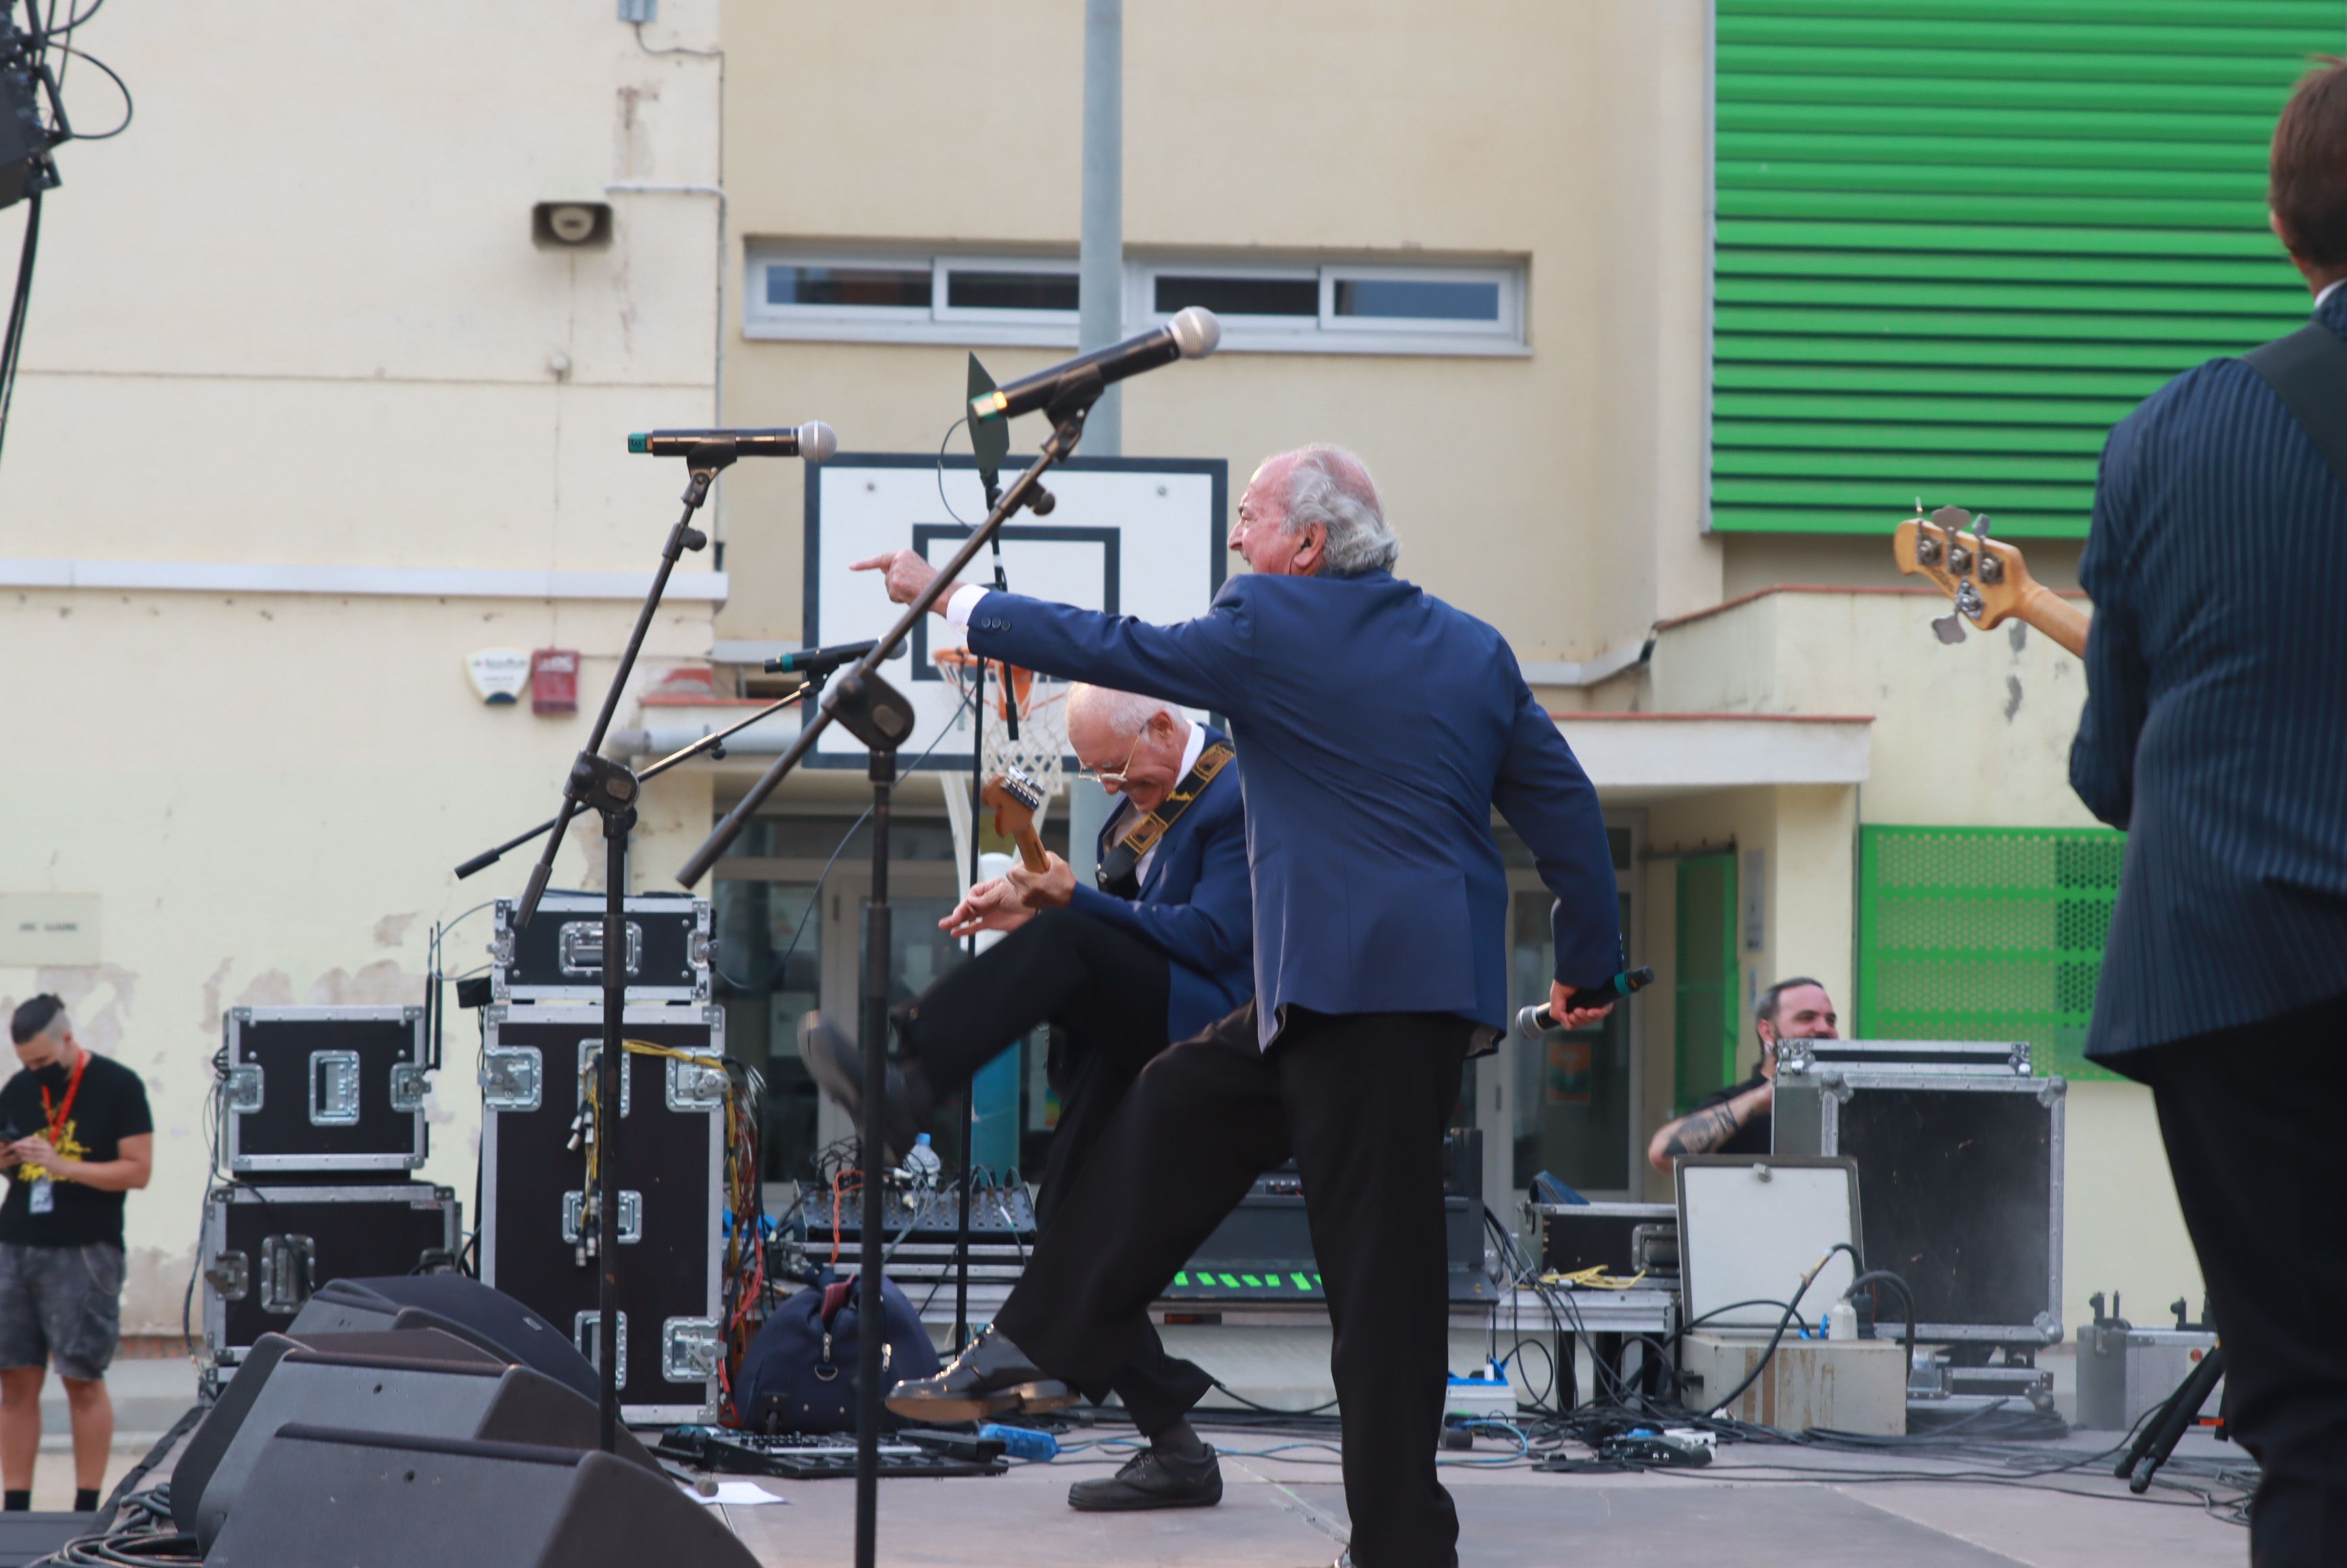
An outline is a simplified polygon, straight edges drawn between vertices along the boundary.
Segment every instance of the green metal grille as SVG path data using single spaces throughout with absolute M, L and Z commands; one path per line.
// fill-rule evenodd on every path
M 2209 357 L 2238 353 L 2304 324 L 2310 297 L 2266 226 L 2265 161 L 2275 117 L 2312 56 L 2347 44 L 2347 10 L 2336 0 L 1717 0 L 1717 241 L 1711 527 L 1725 531 L 1880 533 L 1919 499 L 1993 513 L 2001 534 L 2084 537 L 2100 446 L 2109 426 L 2173 374 Z
M 1736 951 L 1737 867 L 1733 853 L 1686 857 L 1678 863 L 1676 880 L 1675 1114 L 1684 1114 L 1705 1096 L 1735 1081 L 1735 1054 L 1739 1036 L 1736 989 L 1738 968 Z
M 2025 1040 L 2040 1071 L 2083 1079 L 2117 1076 L 2086 1061 L 2083 1047 L 2120 875 L 2125 835 L 2106 829 L 2011 829 L 1870 825 L 1861 828 L 1857 1028 L 1860 1039 Z

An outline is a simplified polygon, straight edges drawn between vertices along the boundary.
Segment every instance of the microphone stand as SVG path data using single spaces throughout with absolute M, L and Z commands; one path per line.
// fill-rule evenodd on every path
M 964 1086 L 962 1139 L 958 1162 L 954 1347 L 966 1347 L 970 1337 L 968 1310 L 970 1255 L 970 1185 L 972 1178 L 975 1122 L 974 1082 Z M 979 825 L 984 779 L 982 748 L 986 661 L 979 658 L 975 664 L 969 882 L 976 886 L 980 861 Z M 1008 591 L 999 533 L 991 540 L 994 590 Z M 1001 494 L 996 472 L 988 471 L 980 475 L 989 511 L 999 504 Z M 1009 738 L 1017 741 L 1015 689 L 1006 685 L 1004 695 Z M 968 938 L 969 957 L 977 957 L 977 932 Z
M 583 807 L 602 818 L 607 882 L 603 924 L 601 1032 L 591 1136 L 599 1180 L 596 1191 L 584 1196 L 594 1206 L 599 1308 L 595 1358 L 600 1375 L 599 1447 L 608 1452 L 616 1450 L 620 1382 L 619 1239 L 620 1175 L 619 1162 L 626 975 L 625 914 L 629 835 L 635 823 L 641 780 L 622 764 L 600 754 L 625 688 L 674 568 L 684 551 L 704 548 L 708 538 L 692 524 L 718 475 L 740 456 L 735 440 L 720 437 L 696 443 L 685 456 L 689 475 L 682 515 L 672 528 L 587 745 L 579 753 L 567 777 L 560 811 L 551 821 L 466 865 L 475 871 L 541 832 L 548 837 L 515 916 L 518 928 L 530 923 L 551 876 L 553 861 L 571 818 Z
M 896 747 L 912 735 L 911 705 L 879 676 L 878 667 L 993 538 L 1008 518 L 1038 497 L 1042 474 L 1074 452 L 1087 415 L 1105 387 L 1095 367 L 1071 383 L 1046 412 L 1054 428 L 1038 457 L 1010 487 L 984 520 L 863 660 L 835 683 L 792 746 L 780 756 L 677 872 L 677 881 L 688 889 L 698 883 L 737 838 L 764 802 L 814 748 L 824 731 L 835 722 L 845 724 L 870 751 L 869 778 L 874 787 L 872 900 L 866 912 L 861 1035 L 864 1074 L 860 1162 L 865 1172 L 858 1291 L 868 1325 L 879 1322 L 875 1291 L 883 1289 L 883 1194 L 879 1173 L 885 1145 L 886 1051 L 891 930 L 887 878 L 891 793 L 896 778 Z M 856 1568 L 876 1568 L 879 1431 L 884 1398 L 880 1334 L 861 1333 L 856 1376 Z

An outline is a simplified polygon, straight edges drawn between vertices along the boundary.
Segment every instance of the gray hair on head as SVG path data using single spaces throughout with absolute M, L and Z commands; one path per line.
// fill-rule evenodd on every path
M 1185 731 L 1188 720 L 1168 702 L 1122 690 L 1081 682 L 1071 685 L 1065 709 L 1071 722 L 1081 711 L 1106 724 L 1113 735 L 1136 737 L 1154 714 L 1163 712 Z
M 1317 521 L 1327 530 L 1322 570 L 1331 576 L 1348 577 L 1372 570 L 1390 569 L 1399 557 L 1399 542 L 1387 523 L 1373 479 L 1363 461 L 1348 448 L 1317 443 L 1296 450 L 1287 478 L 1283 531 L 1292 537 Z

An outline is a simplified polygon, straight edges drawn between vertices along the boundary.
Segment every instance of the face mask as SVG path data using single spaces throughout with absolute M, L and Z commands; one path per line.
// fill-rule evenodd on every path
M 67 1084 L 70 1075 L 68 1070 L 59 1061 L 34 1071 L 36 1081 L 54 1090 L 61 1090 Z

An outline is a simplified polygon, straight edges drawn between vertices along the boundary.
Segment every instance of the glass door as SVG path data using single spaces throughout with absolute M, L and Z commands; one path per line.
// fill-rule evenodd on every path
M 1495 1054 L 1476 1063 L 1477 1121 L 1484 1134 L 1487 1197 L 1500 1209 L 1512 1191 L 1519 1200 L 1542 1171 L 1591 1199 L 1625 1201 L 1639 1191 L 1639 1007 L 1633 1001 L 1589 1030 L 1552 1032 L 1537 1041 L 1509 1035 Z M 1519 842 L 1503 828 L 1497 831 L 1510 876 L 1509 949 L 1511 1010 L 1548 1000 L 1553 964 L 1550 896 Z M 1630 967 L 1643 961 L 1636 850 L 1641 827 L 1635 819 L 1608 817 L 1608 832 L 1616 868 L 1620 919 Z

